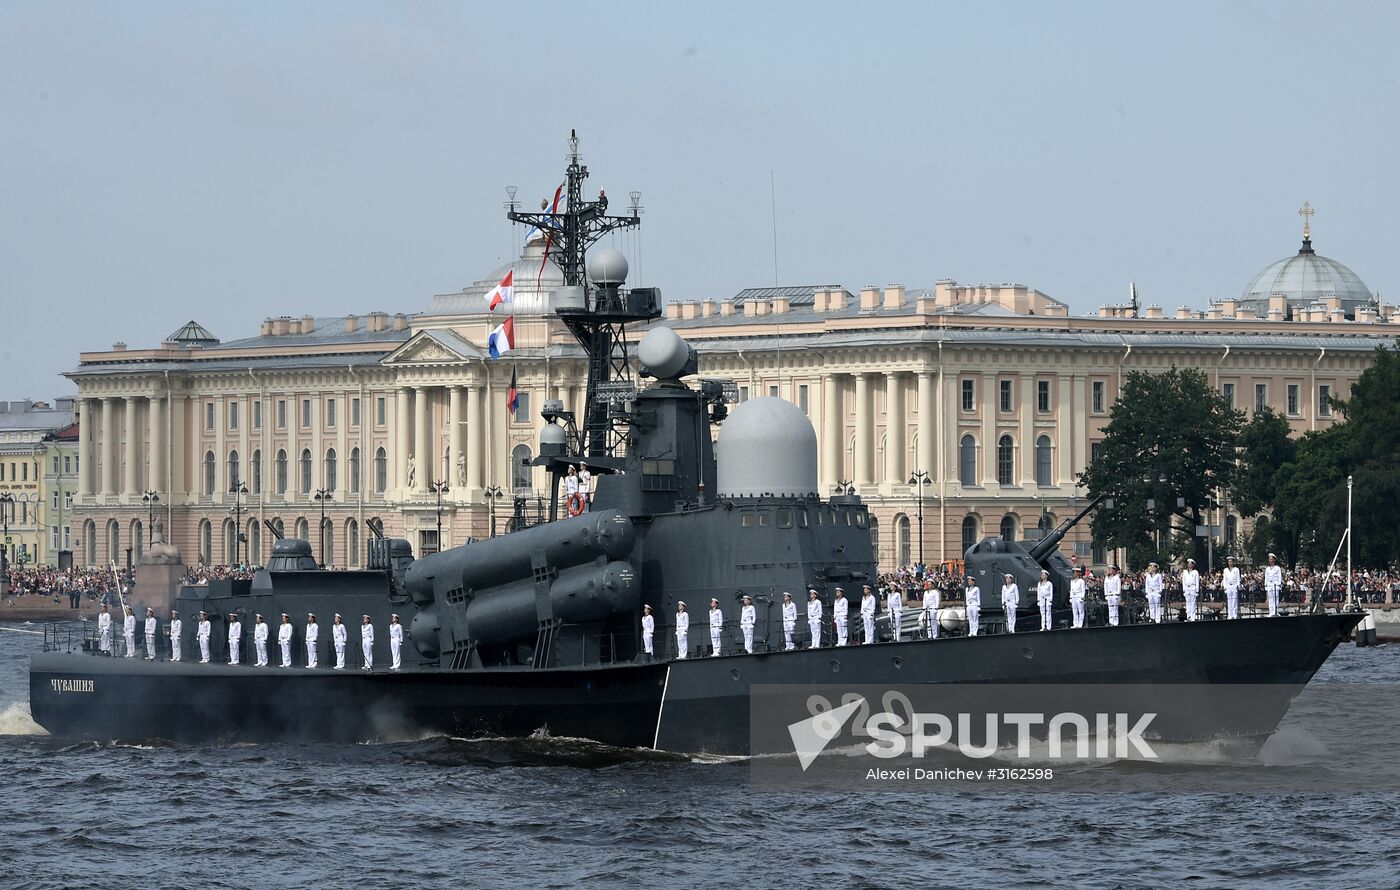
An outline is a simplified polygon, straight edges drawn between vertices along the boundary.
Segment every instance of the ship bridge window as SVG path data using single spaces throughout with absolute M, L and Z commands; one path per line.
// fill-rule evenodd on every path
M 793 509 L 784 507 L 786 508 L 778 508 L 776 512 L 777 524 L 779 528 L 788 529 L 792 527 L 793 523 Z
M 807 510 L 804 506 L 796 509 L 798 527 L 803 528 L 807 528 L 809 525 L 809 515 Z
M 765 527 L 771 525 L 772 516 L 769 510 L 760 510 L 758 513 L 758 525 L 761 527 Z
M 746 511 L 741 514 L 741 527 L 748 528 L 755 526 L 755 515 L 751 512 Z
M 867 525 L 867 515 L 865 511 L 860 510 L 854 512 L 855 525 L 860 528 L 865 528 Z
M 642 467 L 642 490 L 647 491 L 676 491 L 675 470 L 675 461 L 671 459 L 661 459 L 643 459 L 641 463 Z
M 843 524 L 848 527 L 851 526 L 852 522 L 851 511 L 842 511 L 841 514 L 843 520 Z

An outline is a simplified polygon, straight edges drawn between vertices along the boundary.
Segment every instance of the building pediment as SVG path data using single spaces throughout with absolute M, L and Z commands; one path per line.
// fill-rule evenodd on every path
M 447 330 L 428 330 L 419 332 L 380 361 L 382 365 L 396 367 L 419 365 L 446 365 L 480 361 L 484 359 L 484 353 L 474 345 L 454 332 Z

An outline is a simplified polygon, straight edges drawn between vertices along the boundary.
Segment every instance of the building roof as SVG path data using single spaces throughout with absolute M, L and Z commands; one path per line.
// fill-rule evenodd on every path
M 1350 316 L 1357 307 L 1375 302 L 1374 295 L 1355 272 L 1340 262 L 1314 252 L 1310 238 L 1305 238 L 1297 254 L 1273 262 L 1254 277 L 1240 298 L 1242 302 L 1260 306 L 1265 314 L 1270 296 L 1284 296 L 1291 307 L 1308 307 L 1324 303 L 1328 297 L 1340 298 L 1343 311 Z
M 165 339 L 170 342 L 205 345 L 219 343 L 219 339 L 197 322 L 192 319 Z

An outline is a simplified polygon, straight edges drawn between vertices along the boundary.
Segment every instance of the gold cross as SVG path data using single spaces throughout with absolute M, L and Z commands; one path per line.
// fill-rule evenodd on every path
M 1305 239 L 1310 239 L 1310 219 L 1316 212 L 1306 200 L 1304 204 L 1297 214 L 1304 218 L 1304 225 L 1303 234 Z

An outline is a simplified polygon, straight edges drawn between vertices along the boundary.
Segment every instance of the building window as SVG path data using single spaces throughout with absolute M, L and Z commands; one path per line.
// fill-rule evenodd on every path
M 66 475 L 72 473 L 71 464 L 71 458 L 68 456 L 64 456 L 63 461 L 63 473 Z
M 325 405 L 326 411 L 326 428 L 331 429 L 335 428 L 337 420 L 336 415 L 337 407 L 335 398 L 328 398 Z
M 1096 414 L 1101 414 L 1105 412 L 1105 389 L 1103 381 L 1093 381 L 1091 385 L 1092 412 Z
M 255 495 L 260 495 L 262 490 L 262 470 L 261 449 L 256 449 L 252 455 L 250 471 L 251 483 L 251 492 Z
M 376 493 L 383 494 L 387 488 L 387 458 L 385 448 L 379 447 L 376 451 L 374 459 L 374 488 Z
M 56 454 L 52 459 L 52 473 L 56 476 L 59 472 L 59 458 Z
M 261 565 L 261 529 L 257 520 L 250 520 L 247 527 L 247 561 L 253 565 Z
M 1013 409 L 1013 381 L 1008 379 L 999 380 L 999 410 L 1003 413 L 1011 413 Z
M 212 496 L 215 490 L 215 478 L 216 472 L 214 455 L 212 451 L 207 451 L 204 457 L 203 468 L 203 494 L 206 496 Z
M 262 427 L 262 403 L 259 398 L 251 403 L 252 413 L 252 428 L 259 431 Z
M 312 491 L 312 457 L 309 449 L 302 449 L 300 460 L 300 493 L 309 495 Z
M 207 566 L 212 564 L 212 528 L 210 520 L 206 519 L 201 521 L 199 528 L 200 544 L 199 556 L 201 563 Z
M 229 403 L 228 407 L 229 417 L 229 429 L 232 431 L 237 431 L 239 427 L 239 412 L 240 402 L 234 401 Z
M 1331 396 L 1330 389 L 1330 385 L 1323 384 L 1318 386 L 1318 416 L 1325 417 L 1331 416 L 1332 412 L 1330 401 Z
M 1092 545 L 1091 556 L 1091 560 L 1094 565 L 1104 565 L 1107 561 L 1107 555 L 1105 546 L 1096 542 Z
M 1222 396 L 1228 407 L 1235 408 L 1235 383 L 1224 383 L 1222 386 Z
M 747 385 L 739 386 L 739 402 L 742 403 L 747 401 L 749 397 L 749 388 Z
M 809 385 L 798 385 L 798 404 L 800 408 L 804 413 L 808 413 L 809 409 Z
M 530 461 L 533 457 L 531 447 L 523 443 L 515 446 L 511 451 L 512 465 L 512 490 L 518 493 L 529 492 L 532 483 Z
M 278 495 L 285 495 L 288 487 L 288 459 L 287 452 L 283 449 L 279 449 L 276 456 L 275 463 L 275 490 Z
M 353 398 L 351 401 L 351 426 L 358 428 L 361 422 L 361 402 L 359 398 Z
M 301 402 L 301 427 L 304 429 L 310 429 L 312 424 L 312 404 L 310 399 L 303 399 Z
M 530 393 L 526 391 L 518 391 L 516 409 L 513 415 L 513 421 L 516 423 L 525 423 L 527 424 L 531 422 L 530 404 Z
M 237 538 L 238 531 L 237 527 L 232 519 L 226 519 L 223 524 L 223 545 L 224 549 L 223 560 L 226 565 L 238 565 L 237 555 L 240 548 Z
M 975 411 L 975 381 L 971 379 L 963 379 L 961 382 L 961 411 L 969 413 Z
M 276 410 L 276 425 L 278 429 L 285 429 L 287 425 L 287 404 L 285 400 L 278 400 Z
M 1090 458 L 1091 464 L 1098 461 L 1101 458 L 1103 449 L 1103 441 L 1097 441 L 1090 443 Z
M 1013 464 L 1014 448 L 1012 438 L 1008 435 L 1004 435 L 999 438 L 997 448 L 997 478 L 1000 485 L 1008 486 L 1013 484 Z
M 329 491 L 334 491 L 337 487 L 337 454 L 333 448 L 330 448 L 326 451 L 323 481 L 323 487 Z
M 959 482 L 964 486 L 974 486 L 976 482 L 976 443 L 974 437 L 970 434 L 966 434 L 960 439 L 959 452 Z
M 357 494 L 360 490 L 361 450 L 356 446 L 350 453 L 348 472 L 349 472 L 349 492 Z
M 1052 450 L 1051 439 L 1047 436 L 1043 435 L 1037 438 L 1035 448 L 1035 465 L 1036 485 L 1041 486 L 1049 486 L 1053 484 L 1052 469 Z
M 1010 542 L 1015 540 L 1015 534 L 1016 526 L 1015 517 L 1010 514 L 1004 515 L 1000 523 L 1000 537 L 1005 541 Z
M 1299 397 L 1299 384 L 1287 384 L 1286 394 L 1287 402 L 1287 412 L 1289 416 L 1298 416 L 1300 412 Z
M 905 514 L 900 514 L 895 520 L 895 533 L 897 554 L 897 563 L 902 566 L 912 565 L 912 556 L 911 525 L 909 517 Z
M 965 555 L 977 542 L 979 534 L 978 529 L 978 522 L 975 516 L 970 515 L 964 518 L 961 528 L 962 548 Z
M 228 457 L 227 475 L 230 491 L 238 486 L 240 479 L 240 458 L 237 450 L 231 450 Z
M 1267 407 L 1268 401 L 1268 397 L 1267 384 L 1255 384 L 1254 395 L 1254 409 L 1256 413 L 1261 412 Z
M 350 519 L 347 524 L 346 531 L 347 564 L 351 567 L 358 567 L 360 563 L 359 551 L 360 547 L 358 522 L 354 519 Z
M 325 567 L 334 565 L 334 537 L 331 519 L 327 519 L 322 523 L 320 532 L 321 538 L 321 565 Z
M 205 409 L 205 427 L 206 431 L 213 431 L 215 422 L 215 406 L 213 402 L 207 402 Z
M 383 427 L 386 423 L 387 417 L 387 401 L 385 397 L 376 397 L 376 418 L 375 422 L 377 426 Z
M 295 524 L 295 537 L 299 539 L 309 541 L 309 524 L 305 518 L 299 518 Z
M 768 393 L 769 397 L 775 398 L 779 398 L 779 387 L 776 385 L 770 385 L 768 388 Z
M 1037 383 L 1037 411 L 1040 413 L 1049 413 L 1051 409 L 1050 381 L 1046 380 L 1039 380 Z

